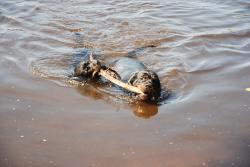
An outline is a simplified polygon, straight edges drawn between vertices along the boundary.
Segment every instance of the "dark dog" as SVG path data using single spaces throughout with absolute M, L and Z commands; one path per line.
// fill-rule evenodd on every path
M 132 58 L 126 57 L 121 58 L 115 61 L 111 64 L 110 63 L 109 68 L 98 60 L 94 59 L 90 55 L 90 60 L 86 62 L 84 61 L 80 62 L 76 67 L 74 71 L 75 72 L 74 76 L 81 77 L 95 78 L 99 76 L 98 74 L 102 68 L 102 70 L 105 70 L 109 72 L 113 77 L 131 85 L 138 88 L 143 93 L 139 94 L 136 96 L 138 100 L 149 101 L 157 101 L 160 96 L 161 92 L 161 86 L 160 81 L 158 75 L 154 72 L 146 68 L 144 64 L 137 60 Z
M 139 61 L 135 59 L 126 57 L 124 57 L 115 61 L 112 65 L 113 70 L 117 72 L 121 78 L 122 81 L 127 82 L 131 85 L 138 87 L 144 94 L 138 95 L 137 97 L 141 100 L 148 100 L 155 101 L 159 98 L 161 90 L 161 86 L 160 81 L 158 75 L 154 72 L 148 69 L 147 69 L 145 65 Z

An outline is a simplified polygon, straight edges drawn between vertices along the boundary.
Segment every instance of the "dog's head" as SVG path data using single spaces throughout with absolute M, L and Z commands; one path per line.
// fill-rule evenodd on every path
M 157 101 L 160 96 L 161 90 L 161 86 L 160 81 L 158 76 L 155 72 L 148 70 L 141 70 L 143 71 L 139 71 L 132 74 L 128 82 L 130 84 L 139 88 L 144 94 L 138 95 L 138 99 L 146 101 L 145 100 Z
M 79 77 L 79 76 L 83 77 L 87 77 L 92 78 L 96 77 L 98 73 L 102 67 L 102 63 L 98 60 L 93 58 L 92 53 L 91 53 L 89 57 L 89 61 L 82 61 L 75 67 L 74 72 L 74 76 Z

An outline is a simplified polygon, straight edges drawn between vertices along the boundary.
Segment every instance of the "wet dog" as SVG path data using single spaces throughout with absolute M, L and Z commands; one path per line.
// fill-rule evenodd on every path
M 108 65 L 106 65 L 100 61 L 90 56 L 90 57 L 89 61 L 83 61 L 78 64 L 75 68 L 74 72 L 74 76 L 79 77 L 97 78 L 100 77 L 100 70 L 107 72 L 112 77 L 130 85 L 137 88 L 141 93 L 136 94 L 136 99 L 144 101 L 149 101 L 153 102 L 157 101 L 160 96 L 161 92 L 161 86 L 160 81 L 158 75 L 154 72 L 150 70 L 141 62 L 135 59 L 127 57 L 123 57 L 116 60 L 112 63 Z M 112 81 L 112 78 L 109 80 Z
M 127 57 L 124 57 L 117 60 L 113 63 L 112 64 L 112 69 L 118 73 L 122 81 L 139 88 L 143 93 L 138 95 L 137 96 L 139 100 L 146 100 L 155 101 L 159 98 L 161 90 L 161 86 L 160 81 L 158 75 L 154 72 L 150 70 L 141 62 L 135 59 Z

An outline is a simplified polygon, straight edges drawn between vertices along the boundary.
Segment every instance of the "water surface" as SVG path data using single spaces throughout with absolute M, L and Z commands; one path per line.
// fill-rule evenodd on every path
M 246 91 L 250 84 L 250 4 L 248 0 L 212 0 L 208 2 L 204 0 L 195 0 L 191 1 L 175 0 L 109 1 L 77 0 L 73 1 L 61 0 L 25 0 L 1 0 L 0 5 L 0 137 L 0 166 L 24 167 L 51 166 L 65 167 L 96 166 L 128 166 L 132 167 L 161 166 L 196 167 L 200 166 L 223 167 L 233 166 L 246 167 L 250 166 L 250 92 Z M 116 90 L 93 83 L 78 87 L 70 85 L 61 79 L 72 71 L 72 61 L 76 61 L 86 49 L 93 49 L 107 62 L 123 56 L 127 53 L 143 46 L 152 44 L 158 47 L 144 49 L 136 52 L 136 58 L 159 75 L 163 87 L 170 89 L 173 93 L 164 103 L 158 106 L 144 103 L 134 104 L 115 98 L 111 92 Z M 34 64 L 38 64 L 39 69 L 34 71 Z

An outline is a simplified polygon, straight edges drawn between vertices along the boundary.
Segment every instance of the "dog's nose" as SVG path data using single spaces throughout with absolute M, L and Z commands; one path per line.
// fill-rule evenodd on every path
M 148 99 L 150 95 L 150 93 L 147 86 L 143 84 L 141 84 L 137 86 L 143 93 L 144 94 L 140 94 L 139 97 L 140 100 L 148 100 Z
M 148 100 L 149 97 L 148 94 L 141 94 L 137 95 L 137 100 L 141 100 L 144 101 Z
M 147 86 L 143 84 L 141 84 L 137 86 L 144 94 L 149 94 L 149 91 Z

